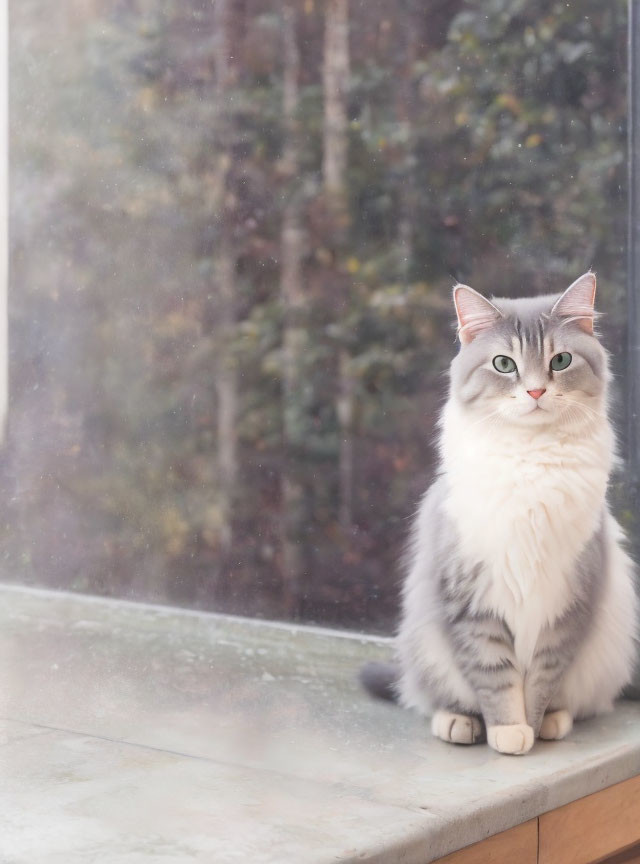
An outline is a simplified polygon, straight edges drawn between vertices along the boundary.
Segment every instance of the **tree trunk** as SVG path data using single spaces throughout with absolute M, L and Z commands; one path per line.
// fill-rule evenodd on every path
M 347 161 L 347 92 L 349 77 L 348 10 L 348 0 L 326 0 L 324 46 L 323 83 L 324 96 L 323 163 L 323 179 L 325 190 L 338 196 L 344 196 Z
M 337 414 L 340 432 L 339 461 L 339 521 L 345 536 L 351 531 L 353 520 L 353 491 L 354 445 L 353 418 L 355 405 L 355 384 L 350 367 L 350 355 L 346 349 L 342 348 L 339 355 L 338 380 Z
M 237 472 L 237 441 L 236 428 L 237 406 L 237 374 L 232 352 L 235 326 L 235 279 L 236 257 L 228 238 L 223 238 L 216 248 L 216 281 L 218 308 L 216 318 L 216 378 L 215 385 L 217 397 L 217 433 L 218 497 L 220 513 L 220 545 L 223 563 L 228 559 L 233 539 L 232 522 Z
M 283 55 L 284 59 L 283 104 L 285 135 L 282 163 L 282 169 L 288 181 L 288 199 L 284 209 L 281 233 L 281 299 L 284 316 L 282 397 L 283 401 L 283 461 L 281 479 L 282 508 L 281 531 L 283 601 L 286 616 L 293 619 L 300 614 L 300 580 L 304 570 L 304 557 L 302 535 L 305 519 L 306 494 L 299 473 L 301 452 L 304 445 L 305 415 L 305 390 L 304 357 L 307 342 L 306 331 L 302 325 L 305 302 L 302 286 L 302 262 L 304 234 L 301 224 L 300 205 L 296 187 L 299 164 L 299 149 L 297 116 L 299 96 L 299 77 L 300 57 L 297 43 L 295 6 L 291 0 L 283 2 Z
M 403 58 L 397 73 L 399 78 L 397 120 L 403 131 L 404 148 L 402 167 L 402 185 L 400 193 L 400 201 L 397 239 L 398 249 L 398 276 L 405 285 L 409 282 L 414 249 L 414 236 L 417 206 L 417 192 L 415 178 L 416 159 L 415 154 L 415 131 L 414 126 L 416 101 L 413 77 L 413 69 L 417 54 L 419 27 L 418 18 L 419 10 L 415 0 L 408 0 L 402 11 Z
M 348 134 L 347 94 L 349 81 L 348 0 L 327 0 L 325 16 L 323 84 L 324 94 L 323 160 L 323 182 L 328 208 L 332 211 L 334 236 L 344 238 L 348 225 L 346 182 Z M 353 455 L 354 380 L 352 376 L 349 352 L 344 344 L 339 353 L 336 410 L 339 432 L 339 520 L 343 533 L 346 537 L 351 531 L 353 520 Z M 334 261 L 339 256 L 334 253 Z
M 237 477 L 237 374 L 233 354 L 236 319 L 236 272 L 237 256 L 232 237 L 233 208 L 228 190 L 229 176 L 232 165 L 232 147 L 233 117 L 230 106 L 229 92 L 236 82 L 237 72 L 233 58 L 233 0 L 217 0 L 214 19 L 216 39 L 215 56 L 215 96 L 216 102 L 215 121 L 216 125 L 215 180 L 212 207 L 218 238 L 214 252 L 215 268 L 214 272 L 215 284 L 213 317 L 215 340 L 215 387 L 217 399 L 217 502 L 219 511 L 221 570 L 228 561 L 233 541 L 232 520 Z

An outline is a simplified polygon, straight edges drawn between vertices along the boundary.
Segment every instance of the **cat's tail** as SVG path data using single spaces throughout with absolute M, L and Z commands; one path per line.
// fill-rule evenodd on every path
M 367 663 L 360 669 L 359 676 L 359 680 L 363 687 L 374 697 L 396 702 L 398 701 L 398 693 L 397 688 L 400 676 L 400 671 L 398 667 L 392 663 L 372 662 Z

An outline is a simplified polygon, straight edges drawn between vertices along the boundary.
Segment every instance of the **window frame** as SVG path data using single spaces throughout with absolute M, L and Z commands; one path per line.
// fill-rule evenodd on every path
M 9 257 L 9 156 L 8 133 L 9 40 L 8 27 L 8 0 L 0 0 L 0 442 L 4 441 L 7 423 L 8 403 L 8 306 Z
M 640 0 L 629 0 L 628 15 L 628 251 L 627 274 L 627 369 L 625 397 L 627 434 L 626 458 L 627 482 L 630 502 L 640 503 L 640 293 L 637 285 L 640 274 Z

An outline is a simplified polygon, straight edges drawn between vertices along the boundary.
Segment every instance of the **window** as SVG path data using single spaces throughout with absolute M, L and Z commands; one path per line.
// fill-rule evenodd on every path
M 457 278 L 483 291 L 516 295 L 562 289 L 591 265 L 597 270 L 606 337 L 620 374 L 625 372 L 627 189 L 626 5 L 622 2 L 567 2 L 334 0 L 83 0 L 14 0 L 10 5 L 11 50 L 10 419 L 3 459 L 2 578 L 31 584 L 276 618 L 286 618 L 385 631 L 394 621 L 407 520 L 434 472 L 434 420 L 445 391 L 445 372 L 454 351 L 450 290 Z

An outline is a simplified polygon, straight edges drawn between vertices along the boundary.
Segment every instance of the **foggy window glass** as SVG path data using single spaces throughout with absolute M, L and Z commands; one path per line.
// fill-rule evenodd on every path
M 2 462 L 2 580 L 269 618 L 311 621 L 366 630 L 389 630 L 396 618 L 401 556 L 410 518 L 435 469 L 434 422 L 446 390 L 445 372 L 455 351 L 451 287 L 458 279 L 483 292 L 515 296 L 561 290 L 591 266 L 597 273 L 606 344 L 617 351 L 624 342 L 626 211 L 626 10 L 624 2 L 521 0 L 394 0 L 118 0 L 11 0 L 10 9 L 11 174 L 9 319 L 10 411 Z

